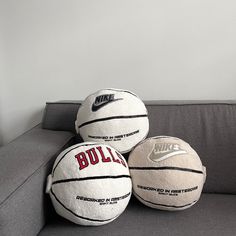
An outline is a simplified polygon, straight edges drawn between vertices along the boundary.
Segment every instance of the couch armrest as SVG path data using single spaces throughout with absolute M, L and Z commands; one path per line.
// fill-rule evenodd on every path
M 45 185 L 46 177 L 51 170 L 53 162 L 59 152 L 73 140 L 74 134 L 70 132 L 45 130 L 38 126 L 37 126 L 21 136 L 9 144 L 1 148 L 0 149 L 0 235 L 3 236 L 37 235 L 37 234 L 45 224 L 46 216 Z

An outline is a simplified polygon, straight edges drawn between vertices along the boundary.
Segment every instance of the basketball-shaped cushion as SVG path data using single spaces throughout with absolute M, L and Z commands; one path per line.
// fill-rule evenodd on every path
M 72 146 L 63 151 L 57 158 L 55 162 L 51 173 L 48 177 L 47 188 L 46 192 L 50 193 L 51 200 L 57 213 L 63 217 L 77 224 L 86 225 L 102 225 L 110 222 L 117 218 L 125 209 L 129 201 L 131 195 L 132 185 L 130 176 L 128 166 L 124 158 L 118 151 L 107 145 L 89 142 L 86 142 Z
M 75 125 L 77 132 L 79 132 L 84 141 L 92 141 L 106 143 L 117 149 L 119 152 L 124 153 L 130 151 L 133 147 L 147 136 L 149 129 L 149 123 L 147 111 L 145 106 L 138 96 L 131 92 L 126 90 L 116 89 L 103 89 L 92 94 L 85 99 L 78 111 L 77 118 Z
M 150 138 L 145 140 L 134 148 L 134 149 L 130 154 L 128 162 L 132 179 L 134 195 L 144 204 L 150 207 L 168 211 L 182 210 L 190 207 L 198 201 L 200 197 L 205 180 L 206 174 L 205 169 L 198 155 L 189 144 L 179 138 L 163 136 Z

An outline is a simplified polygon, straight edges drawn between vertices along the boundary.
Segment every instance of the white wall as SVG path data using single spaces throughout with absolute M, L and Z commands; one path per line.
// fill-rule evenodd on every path
M 3 88 L 4 76 L 4 68 L 5 64 L 4 55 L 4 50 L 3 33 L 3 22 L 4 18 L 3 13 L 2 3 L 0 0 L 0 147 L 3 142 L 3 128 L 2 130 L 3 124 L 3 116 L 2 112 L 3 112 L 2 106 L 3 94 L 4 89 Z
M 114 87 L 130 89 L 139 94 L 141 98 L 146 99 L 236 99 L 236 90 L 236 2 L 228 0 L 168 0 L 164 1 L 148 0 L 83 0 L 47 0 L 42 1 L 22 0 L 0 0 L 4 11 L 4 47 L 5 51 L 4 66 L 5 73 L 1 85 L 1 114 L 0 130 L 3 137 L 2 143 L 6 143 L 40 121 L 42 110 L 46 101 L 53 101 L 65 99 L 82 99 L 91 92 L 103 87 Z

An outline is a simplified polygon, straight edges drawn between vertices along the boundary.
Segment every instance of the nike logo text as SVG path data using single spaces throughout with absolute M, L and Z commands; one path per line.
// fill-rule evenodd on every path
M 181 149 L 179 145 L 178 144 L 168 143 L 156 143 L 150 155 L 149 154 L 149 159 L 150 159 L 155 162 L 158 162 L 168 158 L 177 155 L 184 154 L 188 153 L 185 150 Z
M 112 102 L 119 101 L 117 100 L 122 100 L 122 98 L 115 99 L 114 96 L 116 94 L 102 94 L 104 95 L 97 96 L 95 99 L 94 103 L 92 105 L 92 111 L 94 112 L 98 110 L 108 104 Z

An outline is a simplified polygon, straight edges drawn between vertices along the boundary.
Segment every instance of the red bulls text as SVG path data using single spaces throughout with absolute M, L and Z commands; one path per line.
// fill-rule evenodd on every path
M 99 163 L 100 162 L 106 163 L 111 162 L 115 162 L 115 163 L 123 165 L 124 167 L 128 167 L 127 166 L 121 155 L 117 152 L 116 151 L 112 151 L 109 147 L 105 147 L 103 148 L 100 146 L 86 150 L 88 151 L 78 153 L 75 157 L 77 160 L 79 165 L 79 169 L 82 170 L 90 165 L 95 165 Z M 105 149 L 107 154 L 104 153 L 103 149 Z

